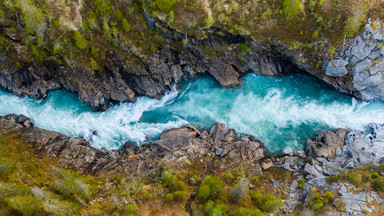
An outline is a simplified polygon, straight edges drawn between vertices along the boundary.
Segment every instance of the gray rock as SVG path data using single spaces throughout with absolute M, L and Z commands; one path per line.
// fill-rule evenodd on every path
M 354 73 L 354 74 L 363 72 L 364 71 L 369 70 L 370 68 L 373 64 L 373 62 L 371 60 L 367 59 L 364 60 L 355 65 L 352 69 L 352 70 Z
M 311 165 L 307 163 L 304 168 L 305 171 L 315 178 L 321 178 L 325 176 L 317 170 L 316 169 L 316 168 Z
M 326 70 L 325 74 L 328 76 L 340 77 L 346 75 L 348 72 L 346 68 L 346 65 L 348 65 L 348 62 L 342 59 L 337 59 L 330 62 L 329 63 L 326 69 Z
M 369 59 L 373 60 L 381 56 L 382 54 L 380 50 L 375 50 L 371 52 L 368 57 Z
M 220 156 L 222 154 L 223 150 L 223 149 L 216 146 L 215 151 L 216 156 Z
M 194 185 L 196 185 L 196 179 L 194 178 L 189 178 L 188 181 L 189 184 L 193 186 Z
M 378 194 L 374 191 L 371 191 L 371 197 L 375 200 L 377 204 L 381 204 L 383 200 L 382 200 Z
M 271 168 L 273 165 L 273 161 L 270 159 L 265 159 L 267 160 L 263 161 L 261 165 L 264 170 Z
M 366 45 L 367 45 L 363 40 L 362 38 L 358 36 L 354 41 L 354 44 L 351 51 L 352 55 L 356 57 L 358 60 L 362 60 L 366 58 L 370 53 L 371 50 L 367 49 Z

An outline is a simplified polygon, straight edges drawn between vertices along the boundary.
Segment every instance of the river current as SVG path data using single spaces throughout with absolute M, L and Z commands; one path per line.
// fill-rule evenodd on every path
M 203 77 L 181 84 L 179 89 L 174 88 L 168 92 L 159 100 L 143 97 L 139 97 L 136 103 L 123 103 L 113 106 L 105 112 L 93 112 L 88 104 L 82 104 L 76 95 L 63 90 L 52 91 L 46 100 L 37 100 L 26 97 L 21 98 L 0 89 L 0 115 L 13 114 L 23 114 L 30 117 L 37 127 L 59 132 L 69 136 L 83 137 L 89 140 L 94 147 L 99 148 L 117 149 L 128 141 L 142 144 L 158 137 L 162 131 L 191 123 L 203 128 L 209 129 L 215 121 L 221 122 L 240 133 L 252 135 L 263 142 L 271 154 L 281 153 L 288 147 L 295 149 L 301 149 L 305 147 L 306 139 L 315 136 L 317 132 L 326 129 L 346 128 L 356 130 L 365 130 L 366 125 L 371 122 L 384 123 L 384 103 L 378 101 L 374 102 L 362 102 L 341 94 L 310 77 L 303 75 L 284 76 L 280 78 L 262 77 L 255 74 L 249 74 L 243 78 L 241 86 L 231 89 L 224 89 L 210 77 Z

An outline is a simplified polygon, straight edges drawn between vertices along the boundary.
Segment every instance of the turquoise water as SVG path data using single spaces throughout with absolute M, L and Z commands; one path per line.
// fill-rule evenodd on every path
M 261 77 L 252 73 L 244 77 L 241 86 L 233 89 L 222 89 L 217 82 L 206 76 L 181 85 L 181 89 L 174 88 L 159 100 L 140 97 L 135 104 L 129 103 L 124 103 L 114 106 L 105 112 L 93 112 L 88 104 L 83 104 L 77 99 L 77 95 L 63 91 L 52 91 L 45 101 L 28 98 L 20 98 L 4 91 L 0 90 L 0 116 L 12 113 L 26 115 L 32 118 L 36 126 L 46 129 L 60 132 L 70 136 L 84 137 L 91 141 L 92 145 L 97 148 L 105 147 L 111 149 L 118 148 L 127 141 L 135 142 L 139 144 L 143 143 L 150 139 L 158 137 L 161 132 L 167 129 L 181 126 L 190 123 L 206 128 L 211 127 L 214 122 L 219 121 L 241 133 L 252 135 L 264 142 L 270 153 L 281 153 L 287 146 L 298 150 L 304 147 L 306 139 L 315 136 L 318 131 L 325 129 L 345 128 L 363 130 L 367 124 L 373 122 L 384 123 L 384 102 L 358 102 L 351 98 L 338 93 L 310 77 L 302 75 L 287 76 L 280 78 Z

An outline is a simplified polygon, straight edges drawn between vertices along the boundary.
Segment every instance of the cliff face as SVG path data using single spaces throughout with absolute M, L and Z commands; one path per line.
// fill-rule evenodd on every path
M 336 47 L 341 44 L 344 35 L 352 36 L 361 26 L 361 22 L 368 16 L 374 16 L 382 7 L 376 2 L 367 2 L 345 1 L 338 3 L 331 1 L 313 1 L 309 3 L 300 1 L 288 1 L 260 3 L 250 1 L 222 4 L 212 1 L 128 1 L 124 2 L 104 0 L 100 1 L 76 1 L 69 3 L 62 2 L 19 0 L 3 0 L 0 11 L 0 42 L 0 84 L 6 89 L 20 96 L 26 95 L 41 98 L 46 97 L 49 91 L 62 88 L 78 93 L 81 100 L 90 103 L 95 110 L 106 110 L 111 102 L 134 101 L 137 96 L 159 97 L 175 83 L 208 72 L 224 87 L 232 87 L 240 84 L 242 74 L 253 72 L 263 75 L 274 76 L 285 73 L 307 72 L 336 87 L 339 91 L 357 96 L 356 91 L 351 84 L 352 76 L 338 77 L 326 77 L 322 67 L 323 61 L 334 57 Z M 338 11 L 338 17 L 329 15 Z M 358 19 L 359 23 L 351 22 Z

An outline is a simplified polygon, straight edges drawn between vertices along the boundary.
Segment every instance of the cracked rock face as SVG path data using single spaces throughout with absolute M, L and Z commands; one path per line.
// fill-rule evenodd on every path
M 368 20 L 369 24 L 366 24 L 364 33 L 349 41 L 346 45 L 344 49 L 339 52 L 339 58 L 328 63 L 326 70 L 325 75 L 331 77 L 341 77 L 348 76 L 349 72 L 354 74 L 352 82 L 353 86 L 358 93 L 359 97 L 366 100 L 370 100 L 377 99 L 384 100 L 384 48 L 383 44 L 384 40 L 384 34 L 379 20 L 377 22 L 377 27 L 373 28 Z

